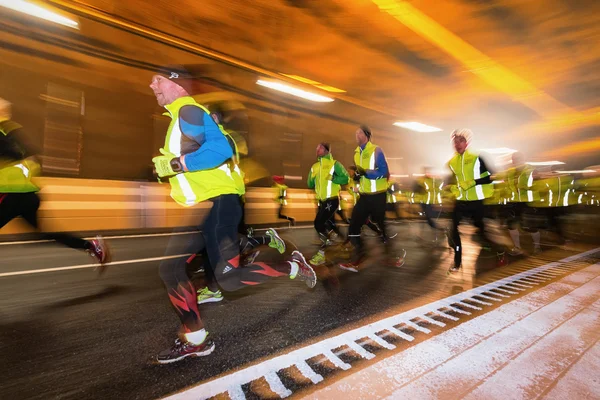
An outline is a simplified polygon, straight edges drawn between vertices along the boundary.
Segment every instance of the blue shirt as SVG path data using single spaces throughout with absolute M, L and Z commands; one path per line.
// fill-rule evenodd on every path
M 183 134 L 182 139 L 181 153 L 184 154 L 184 163 L 189 171 L 205 170 L 215 168 L 219 166 L 228 160 L 233 157 L 233 151 L 227 138 L 221 131 L 210 115 L 198 107 L 189 105 L 181 108 L 179 114 L 179 122 L 180 128 Z

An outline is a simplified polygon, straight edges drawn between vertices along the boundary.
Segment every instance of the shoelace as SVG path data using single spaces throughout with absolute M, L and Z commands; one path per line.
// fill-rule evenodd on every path
M 175 343 L 171 350 L 172 353 L 180 352 L 185 347 L 187 343 L 182 341 L 179 338 L 175 340 Z

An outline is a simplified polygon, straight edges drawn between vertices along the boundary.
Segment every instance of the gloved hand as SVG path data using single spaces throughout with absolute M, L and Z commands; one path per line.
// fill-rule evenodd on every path
M 356 172 L 357 174 L 362 176 L 366 175 L 366 170 L 363 168 L 359 166 L 356 167 Z
M 171 165 L 171 160 L 177 157 L 173 153 L 168 152 L 162 148 L 160 149 L 161 156 L 157 156 L 152 159 L 152 161 L 154 164 L 157 175 L 161 178 L 163 177 L 177 175 L 175 174 L 179 173 L 174 171 Z
M 465 190 L 465 191 L 475 186 L 475 184 L 476 184 L 474 180 L 467 180 L 469 181 L 460 182 L 460 185 L 461 189 Z

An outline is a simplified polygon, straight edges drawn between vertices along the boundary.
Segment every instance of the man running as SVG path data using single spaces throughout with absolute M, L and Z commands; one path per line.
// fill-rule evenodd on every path
M 59 233 L 41 232 L 39 228 L 38 212 L 40 205 L 40 199 L 37 193 L 40 189 L 30 179 L 39 172 L 40 166 L 32 158 L 32 151 L 23 145 L 23 138 L 22 127 L 11 119 L 11 104 L 0 98 L 0 229 L 15 218 L 20 216 L 36 231 L 41 234 L 43 239 L 52 240 L 74 249 L 83 250 L 95 258 L 100 265 L 98 272 L 103 273 L 106 264 L 110 261 L 108 248 L 101 236 L 89 241 L 66 233 Z
M 506 174 L 506 186 L 510 193 L 510 198 L 509 202 L 506 206 L 508 216 L 507 220 L 510 236 L 515 246 L 511 250 L 511 255 L 519 255 L 523 254 L 520 242 L 519 224 L 521 229 L 528 231 L 532 237 L 534 245 L 534 254 L 541 253 L 540 238 L 540 232 L 530 223 L 528 227 L 524 217 L 534 212 L 532 207 L 535 202 L 540 202 L 540 197 L 539 193 L 534 186 L 534 168 L 526 164 L 523 155 L 519 152 L 512 153 L 512 161 L 513 167 L 508 170 Z
M 275 199 L 279 204 L 277 218 L 282 219 L 288 220 L 291 226 L 295 226 L 295 218 L 283 214 L 283 210 L 287 203 L 287 191 L 288 187 L 285 183 L 285 178 L 282 176 L 275 175 L 272 177 L 273 183 L 273 188 L 275 192 Z
M 452 213 L 452 222 L 451 241 L 455 254 L 454 263 L 448 271 L 453 273 L 459 271 L 462 265 L 462 245 L 458 227 L 462 219 L 470 215 L 473 219 L 474 224 L 477 228 L 477 234 L 484 244 L 488 242 L 484 232 L 484 207 L 483 200 L 493 195 L 493 187 L 491 183 L 491 175 L 482 158 L 477 154 L 467 149 L 473 136 L 470 129 L 457 129 L 452 132 L 451 137 L 456 153 L 448 163 L 449 167 L 455 178 L 458 193 L 454 209 Z
M 314 226 L 322 243 L 319 250 L 309 262 L 313 265 L 320 265 L 325 263 L 325 247 L 331 243 L 327 227 L 328 223 L 335 228 L 334 218 L 339 205 L 339 194 L 341 185 L 347 184 L 349 179 L 348 174 L 342 164 L 334 159 L 330 151 L 330 143 L 323 142 L 318 145 L 316 149 L 316 153 L 318 160 L 311 168 L 307 180 L 307 185 L 309 189 L 314 189 L 319 206 L 314 222 Z
M 150 84 L 159 105 L 165 108 L 172 121 L 166 135 L 164 148 L 160 148 L 161 155 L 152 159 L 159 177 L 168 179 L 171 186 L 171 196 L 178 204 L 189 207 L 205 201 L 212 203 L 207 218 L 190 221 L 197 229 L 198 233 L 193 235 L 175 235 L 171 237 L 167 250 L 167 255 L 182 255 L 163 261 L 160 266 L 160 275 L 166 287 L 170 300 L 182 322 L 182 337 L 177 339 L 172 347 L 158 354 L 157 359 L 158 363 L 171 363 L 190 356 L 206 356 L 214 350 L 215 346 L 205 328 L 199 313 L 194 288 L 186 272 L 187 254 L 201 253 L 205 248 L 217 282 L 225 291 L 233 291 L 265 282 L 273 277 L 286 277 L 303 281 L 311 288 L 316 285 L 316 275 L 299 251 L 294 251 L 289 261 L 272 264 L 259 262 L 245 265 L 240 263 L 240 248 L 237 236 L 237 229 L 241 215 L 239 199 L 239 181 L 231 171 L 236 167 L 231 159 L 234 155 L 226 135 L 212 119 L 209 112 L 189 95 L 194 91 L 196 79 L 182 67 L 170 72 L 169 77 L 154 75 Z
M 358 145 L 354 154 L 354 160 L 356 167 L 356 176 L 359 181 L 359 199 L 352 213 L 348 236 L 354 248 L 353 255 L 350 262 L 340 264 L 340 268 L 357 273 L 360 266 L 365 257 L 365 251 L 361 238 L 361 228 L 369 218 L 378 226 L 382 233 L 382 239 L 387 248 L 389 244 L 384 223 L 385 219 L 387 183 L 389 174 L 388 165 L 384 154 L 380 147 L 371 142 L 372 132 L 367 126 L 361 126 L 355 132 L 355 138 Z

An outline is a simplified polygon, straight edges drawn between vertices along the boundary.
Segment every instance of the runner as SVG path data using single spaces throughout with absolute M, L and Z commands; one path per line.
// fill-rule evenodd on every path
M 190 207 L 205 201 L 212 203 L 207 218 L 188 221 L 199 231 L 194 235 L 176 235 L 170 238 L 166 255 L 196 254 L 206 250 L 210 264 L 214 271 L 216 281 L 223 290 L 232 291 L 262 283 L 274 277 L 287 277 L 304 281 L 310 289 L 316 285 L 316 275 L 299 251 L 294 251 L 289 261 L 273 264 L 260 263 L 240 264 L 240 248 L 237 236 L 237 228 L 241 214 L 239 199 L 239 182 L 233 173 L 235 165 L 232 159 L 234 155 L 226 135 L 210 116 L 209 112 L 190 96 L 195 90 L 197 82 L 185 68 L 171 69 L 169 77 L 154 75 L 150 84 L 159 105 L 165 108 L 172 121 L 166 135 L 164 148 L 160 148 L 161 155 L 152 159 L 159 177 L 168 179 L 171 186 L 171 197 L 180 205 Z M 172 347 L 158 354 L 157 359 L 158 363 L 171 363 L 190 356 L 206 356 L 214 350 L 215 345 L 205 328 L 199 313 L 194 288 L 186 272 L 187 255 L 162 261 L 160 268 L 160 275 L 166 287 L 168 295 L 182 323 L 182 337 L 177 339 Z
M 389 174 L 388 165 L 382 150 L 371 142 L 372 132 L 367 126 L 361 126 L 355 132 L 355 138 L 358 145 L 354 154 L 354 160 L 356 167 L 356 177 L 358 177 L 360 197 L 352 213 L 348 236 L 354 248 L 353 256 L 349 262 L 338 265 L 343 269 L 354 272 L 358 272 L 361 265 L 365 258 L 366 254 L 361 237 L 361 228 L 370 216 L 382 233 L 382 240 L 386 247 L 386 251 L 390 248 L 384 222 L 385 218 L 387 183 Z
M 275 192 L 275 199 L 279 204 L 277 218 L 282 219 L 288 220 L 291 226 L 295 226 L 295 219 L 284 214 L 283 215 L 283 210 L 287 203 L 287 191 L 288 187 L 285 183 L 285 180 L 283 176 L 274 175 L 272 178 L 273 182 L 273 188 Z
M 510 195 L 510 202 L 506 205 L 507 221 L 509 232 L 514 245 L 510 252 L 511 255 L 519 255 L 523 254 L 523 250 L 521 249 L 519 228 L 530 233 L 532 237 L 534 245 L 533 254 L 541 253 L 540 240 L 540 234 L 538 229 L 534 228 L 531 222 L 527 223 L 526 217 L 535 211 L 532 207 L 534 203 L 540 201 L 539 193 L 534 187 L 534 168 L 525 164 L 525 160 L 522 153 L 517 152 L 512 154 L 512 162 L 513 166 L 507 171 L 506 178 L 506 185 Z
M 33 157 L 34 155 L 29 146 L 23 146 L 24 139 L 21 125 L 11 120 L 11 104 L 0 98 L 0 229 L 15 218 L 20 216 L 37 232 L 46 240 L 52 240 L 74 249 L 83 250 L 96 259 L 100 265 L 98 269 L 99 273 L 103 273 L 107 264 L 111 261 L 108 247 L 101 236 L 89 241 L 66 233 L 54 233 L 41 231 L 39 227 L 38 211 L 40 206 L 40 199 L 37 193 L 40 189 L 37 185 L 32 182 L 32 178 L 39 173 L 40 167 Z
M 457 129 L 452 132 L 451 137 L 456 153 L 448 163 L 450 169 L 456 181 L 455 185 L 457 193 L 456 202 L 452 214 L 452 229 L 450 235 L 451 246 L 455 252 L 454 263 L 449 269 L 450 273 L 458 272 L 462 266 L 462 245 L 458 227 L 464 217 L 471 216 L 477 229 L 477 235 L 483 243 L 489 243 L 484 232 L 484 208 L 483 199 L 493 196 L 493 189 L 491 183 L 490 172 L 479 155 L 467 149 L 473 136 L 470 129 Z
M 319 207 L 314 222 L 314 227 L 317 232 L 322 243 L 318 252 L 314 255 L 310 261 L 311 265 L 320 265 L 325 263 L 325 247 L 331 244 L 327 225 L 333 226 L 332 229 L 335 230 L 335 224 L 334 220 L 335 214 L 339 206 L 339 194 L 341 185 L 347 184 L 349 180 L 348 174 L 342 164 L 334 159 L 330 151 L 330 147 L 329 143 L 323 142 L 318 145 L 316 149 L 316 153 L 318 160 L 311 168 L 307 180 L 307 185 L 309 189 L 314 189 L 319 203 Z

